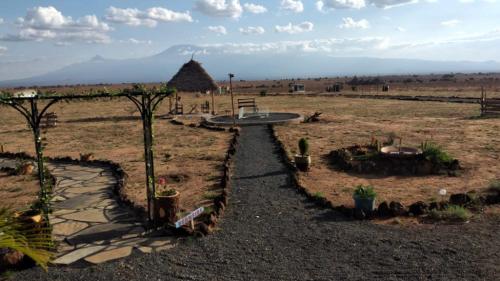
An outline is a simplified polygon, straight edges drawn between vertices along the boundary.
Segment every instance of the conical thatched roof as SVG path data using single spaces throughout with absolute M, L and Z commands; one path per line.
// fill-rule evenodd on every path
M 203 68 L 200 63 L 196 61 L 191 59 L 189 62 L 185 63 L 177 73 L 167 84 L 170 87 L 176 88 L 178 91 L 185 92 L 201 92 L 212 91 L 218 89 L 217 85 L 207 72 Z

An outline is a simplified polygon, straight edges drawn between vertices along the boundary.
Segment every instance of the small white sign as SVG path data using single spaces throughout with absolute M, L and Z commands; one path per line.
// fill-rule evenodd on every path
M 204 212 L 204 207 L 200 207 L 188 215 L 179 220 L 175 223 L 175 227 L 178 228 L 188 223 L 195 218 L 200 215 Z

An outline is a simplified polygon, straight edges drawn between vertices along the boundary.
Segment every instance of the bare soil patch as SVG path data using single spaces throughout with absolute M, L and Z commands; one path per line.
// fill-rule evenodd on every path
M 32 175 L 12 175 L 9 173 L 4 171 L 0 171 L 0 208 L 7 207 L 11 208 L 18 211 L 28 209 L 31 204 L 36 200 L 39 189 L 38 179 Z

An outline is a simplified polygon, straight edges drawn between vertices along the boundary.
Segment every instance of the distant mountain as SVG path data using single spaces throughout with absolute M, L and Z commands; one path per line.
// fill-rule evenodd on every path
M 472 72 L 500 72 L 500 63 L 492 61 L 482 62 L 454 61 L 433 61 L 409 59 L 390 59 L 355 57 L 334 57 L 321 53 L 294 53 L 290 52 L 276 53 L 259 52 L 250 54 L 236 52 L 228 47 L 206 47 L 191 45 L 177 45 L 153 56 L 136 59 L 114 60 L 96 56 L 88 61 L 67 66 L 58 70 L 41 75 L 19 80 L 1 81 L 0 86 L 4 87 L 17 86 L 35 86 L 108 83 L 151 82 L 167 81 L 176 73 L 178 69 L 194 55 L 195 60 L 200 61 L 209 73 L 217 80 L 225 80 L 230 72 L 236 74 L 237 79 L 268 79 L 357 75 L 419 74 L 429 73 Z

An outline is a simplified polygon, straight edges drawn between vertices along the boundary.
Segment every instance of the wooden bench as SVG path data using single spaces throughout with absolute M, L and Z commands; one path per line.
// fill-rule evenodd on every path
M 201 104 L 201 109 L 202 113 L 206 114 L 210 113 L 210 106 L 209 101 L 205 101 L 205 103 Z
M 255 110 L 256 112 L 257 107 L 255 102 L 255 98 L 242 98 L 244 99 L 239 99 L 237 100 L 238 104 L 238 109 L 243 108 L 252 108 L 254 112 Z
M 41 127 L 46 128 L 56 127 L 57 125 L 57 115 L 55 112 L 51 112 L 43 115 L 42 117 L 43 123 L 42 121 Z
M 175 110 L 175 114 L 179 115 L 183 115 L 183 105 L 180 103 L 178 103 L 174 106 L 176 107 Z

